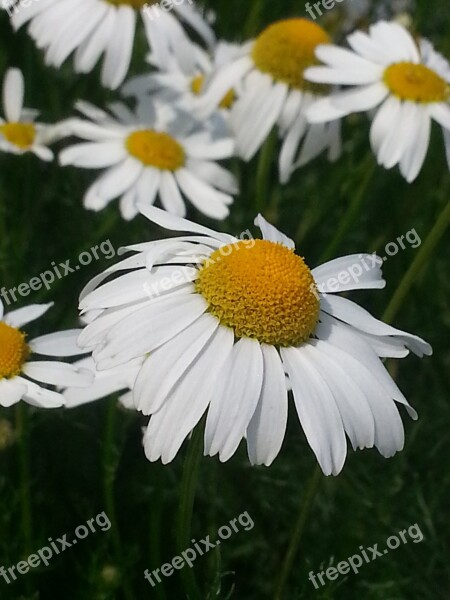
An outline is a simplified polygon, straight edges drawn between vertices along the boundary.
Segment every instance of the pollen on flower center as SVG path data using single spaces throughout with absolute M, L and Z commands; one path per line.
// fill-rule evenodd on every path
M 17 376 L 21 371 L 23 365 L 27 359 L 29 354 L 29 348 L 25 341 L 25 334 L 19 330 L 0 321 L 0 380 L 6 378 L 11 378 Z
M 194 94 L 198 96 L 202 94 L 205 82 L 205 75 L 198 75 L 192 79 L 191 84 L 191 89 Z M 236 99 L 236 95 L 233 89 L 230 89 L 220 102 L 219 107 L 225 109 L 230 109 L 234 103 Z
M 385 70 L 384 77 L 384 81 L 391 91 L 395 95 L 401 99 L 422 103 L 426 103 L 443 102 L 448 100 L 450 96 L 450 85 L 434 71 L 422 64 L 418 64 L 406 62 L 403 62 L 391 65 Z
M 205 298 L 209 306 L 209 312 L 219 319 L 222 325 L 230 327 L 238 338 L 245 337 L 254 338 L 261 342 L 277 346 L 296 346 L 307 340 L 317 325 L 320 305 L 313 276 L 302 258 L 283 245 L 265 240 L 242 241 L 220 248 L 214 252 L 201 268 L 195 284 L 197 292 Z
M 259 70 L 272 76 L 275 80 L 285 83 L 294 88 L 305 90 L 317 89 L 317 84 L 312 84 L 303 79 L 303 73 L 305 69 L 318 63 L 315 54 L 315 50 L 318 45 L 331 43 L 327 33 L 317 24 L 302 18 L 296 18 L 280 21 L 271 25 L 263 31 L 255 41 L 252 52 L 253 61 Z
M 35 126 L 31 123 L 10 122 L 0 125 L 0 134 L 9 142 L 22 150 L 25 150 L 29 148 L 33 145 L 36 135 L 36 131 Z
M 129 153 L 145 165 L 154 167 L 161 170 L 167 170 L 174 171 L 184 166 L 186 159 L 185 151 L 179 142 L 168 134 L 151 130 L 138 130 L 129 135 L 126 141 L 126 147 Z

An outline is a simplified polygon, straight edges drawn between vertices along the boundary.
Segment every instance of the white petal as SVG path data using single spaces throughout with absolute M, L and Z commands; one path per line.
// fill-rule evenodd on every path
M 6 379 L 0 379 L 0 406 L 7 408 L 20 401 L 23 397 L 27 390 L 27 387 L 18 380 L 18 377 L 10 380 Z
M 265 344 L 261 346 L 264 362 L 264 376 L 261 394 L 257 407 L 247 429 L 247 442 L 249 459 L 252 464 L 269 466 L 278 454 L 281 448 L 286 431 L 288 412 L 288 401 L 285 372 L 279 354 L 274 347 Z
M 233 351 L 224 367 L 221 379 L 209 408 L 205 433 L 205 454 L 212 456 L 219 453 L 220 462 L 225 462 L 234 454 L 248 427 L 250 421 L 256 409 L 262 389 L 263 379 L 263 360 L 261 347 L 258 341 L 247 338 L 242 338 L 233 346 Z
M 263 239 L 282 244 L 290 249 L 294 249 L 295 245 L 294 241 L 288 237 L 271 224 L 259 213 L 255 219 L 254 224 L 262 231 Z
M 30 349 L 35 353 L 49 356 L 64 357 L 75 356 L 83 353 L 83 350 L 78 346 L 77 341 L 82 329 L 72 329 L 42 336 L 34 339 L 29 343 Z
M 331 260 L 312 270 L 313 276 L 320 292 L 325 294 L 360 289 L 383 289 L 386 283 L 382 276 L 381 266 L 383 263 L 382 259 L 375 254 L 371 255 L 367 254 L 354 254 Z
M 46 304 L 42 304 L 30 305 L 16 310 L 6 314 L 4 318 L 5 322 L 10 325 L 14 327 L 19 328 L 39 318 L 49 310 L 53 306 L 53 302 Z
M 12 122 L 16 122 L 20 121 L 23 106 L 24 90 L 24 80 L 22 72 L 19 69 L 13 68 L 8 69 L 4 78 L 3 87 L 3 105 L 4 111 L 7 121 Z
M 291 383 L 296 407 L 299 418 L 309 444 L 313 451 L 325 475 L 338 474 L 342 469 L 346 456 L 346 443 L 343 423 L 335 401 L 326 383 L 303 353 L 301 348 L 281 348 L 281 355 Z

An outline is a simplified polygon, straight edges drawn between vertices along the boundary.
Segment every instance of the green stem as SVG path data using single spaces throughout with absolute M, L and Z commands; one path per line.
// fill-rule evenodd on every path
M 203 451 L 204 421 L 195 428 L 190 441 L 184 465 L 180 491 L 180 499 L 177 520 L 177 550 L 179 554 L 191 546 L 191 535 L 192 519 L 194 504 L 199 472 Z M 201 599 L 202 597 L 193 570 L 185 566 L 181 573 L 189 600 Z
M 274 596 L 274 600 L 282 600 L 285 589 L 298 549 L 304 530 L 308 516 L 318 489 L 321 479 L 321 470 L 317 465 L 307 487 L 305 495 L 302 501 L 292 537 L 284 560 L 280 576 L 278 580 Z
M 28 417 L 24 403 L 20 402 L 16 407 L 16 427 L 19 441 L 18 445 L 19 461 L 20 487 L 21 513 L 21 526 L 24 549 L 24 556 L 28 556 L 31 552 L 32 540 L 32 519 L 30 489 L 31 482 L 30 475 L 29 455 L 28 440 Z
M 271 169 L 273 162 L 273 158 L 277 141 L 277 137 L 273 131 L 267 139 L 260 152 L 256 178 L 256 196 L 255 200 L 256 208 L 256 212 L 263 212 L 267 205 L 267 197 L 269 193 L 269 188 Z
M 115 456 L 115 435 L 117 415 L 117 407 L 115 399 L 109 402 L 106 422 L 104 442 L 103 462 L 104 466 L 104 488 L 105 510 L 112 525 L 111 532 L 115 561 L 120 570 L 121 577 L 120 578 L 122 589 L 126 600 L 133 600 L 133 594 L 129 585 L 127 577 L 125 575 L 122 546 L 119 529 L 114 490 L 117 462 Z
M 334 236 L 319 259 L 319 264 L 328 261 L 334 257 L 341 243 L 354 224 L 364 203 L 366 193 L 377 166 L 371 155 L 370 158 L 370 163 L 364 162 L 364 175 L 360 185 L 357 190 L 346 213 L 337 230 Z
M 415 258 L 403 277 L 382 318 L 386 322 L 390 323 L 395 317 L 416 280 L 428 263 L 430 258 L 446 231 L 450 223 L 450 202 L 448 202 L 439 216 L 434 226 L 421 246 Z

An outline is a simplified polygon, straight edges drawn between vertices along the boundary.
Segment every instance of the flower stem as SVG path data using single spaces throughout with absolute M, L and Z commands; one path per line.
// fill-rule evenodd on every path
M 304 497 L 301 502 L 300 509 L 291 540 L 283 563 L 280 576 L 278 580 L 274 596 L 274 600 L 282 600 L 287 582 L 296 556 L 306 523 L 307 519 L 315 497 L 321 480 L 321 471 L 317 465 L 310 480 Z
M 31 508 L 30 487 L 31 483 L 30 478 L 29 453 L 28 442 L 28 416 L 23 402 L 19 402 L 16 407 L 16 427 L 19 441 L 18 443 L 20 483 L 21 517 L 21 526 L 24 549 L 24 556 L 31 554 L 32 530 L 32 515 Z
M 376 169 L 376 163 L 370 155 L 370 163 L 364 162 L 364 174 L 361 183 L 353 197 L 351 203 L 334 236 L 319 259 L 319 264 L 326 262 L 333 258 L 339 248 L 341 243 L 355 222 L 359 214 L 364 202 L 366 193 Z
M 267 198 L 269 191 L 269 186 L 271 170 L 277 139 L 275 132 L 272 132 L 267 139 L 260 152 L 256 178 L 256 197 L 255 199 L 256 211 L 262 213 L 268 205 Z
M 180 497 L 177 520 L 177 550 L 179 554 L 191 546 L 191 536 L 192 518 L 197 484 L 203 449 L 204 419 L 195 429 L 192 435 L 189 445 L 184 465 L 180 491 Z M 200 591 L 192 568 L 185 567 L 181 572 L 186 592 L 189 600 L 202 599 L 202 595 Z
M 450 223 L 450 202 L 448 202 L 439 216 L 434 226 L 423 243 L 415 258 L 403 277 L 382 318 L 386 322 L 391 323 L 401 307 L 411 288 L 424 268 L 428 263 L 430 258 L 441 239 L 444 235 Z
M 103 465 L 104 471 L 104 496 L 106 513 L 112 525 L 111 530 L 113 548 L 116 563 L 120 570 L 121 577 L 120 577 L 124 598 L 127 600 L 133 600 L 133 594 L 129 586 L 128 580 L 124 575 L 123 554 L 120 536 L 114 492 L 114 488 L 117 466 L 117 462 L 115 454 L 115 437 L 117 414 L 117 406 L 115 400 L 111 400 L 108 407 L 104 439 Z

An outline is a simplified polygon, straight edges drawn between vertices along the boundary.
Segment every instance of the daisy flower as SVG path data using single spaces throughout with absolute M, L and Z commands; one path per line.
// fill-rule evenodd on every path
M 266 28 L 257 38 L 242 46 L 240 54 L 235 60 L 218 71 L 198 103 L 197 110 L 199 115 L 207 115 L 217 107 L 229 90 L 241 85 L 240 95 L 232 107 L 230 118 L 230 125 L 236 138 L 237 153 L 248 162 L 258 151 L 276 124 L 283 142 L 279 160 L 280 180 L 285 184 L 294 171 L 327 150 L 330 161 L 337 159 L 341 150 L 339 122 L 309 125 L 305 117 L 306 108 L 318 97 L 327 92 L 327 87 L 314 85 L 303 78 L 304 69 L 317 63 L 314 51 L 319 44 L 330 43 L 329 35 L 318 25 L 305 19 L 297 18 L 277 22 Z
M 34 122 L 39 112 L 23 108 L 24 93 L 24 80 L 22 72 L 18 69 L 12 68 L 6 72 L 3 83 L 2 97 L 4 118 L 0 118 L 0 150 L 6 152 L 20 155 L 30 152 L 34 154 L 39 158 L 46 161 L 52 160 L 53 154 L 46 144 L 53 140 L 52 127 Z
M 2 302 L 0 300 L 0 406 L 8 407 L 22 400 L 34 406 L 45 408 L 56 408 L 64 405 L 64 397 L 59 393 L 41 385 L 59 386 L 66 385 L 81 387 L 91 384 L 92 378 L 91 372 L 66 363 L 54 360 L 29 360 L 32 354 L 43 355 L 47 357 L 69 357 L 85 353 L 76 344 L 80 330 L 69 330 L 42 336 L 28 341 L 22 327 L 42 316 L 53 304 L 31 305 L 5 314 Z
M 288 410 L 288 387 L 292 389 L 296 410 L 308 442 L 325 474 L 339 474 L 347 454 L 346 433 L 354 449 L 375 447 L 387 458 L 403 448 L 404 430 L 396 403 L 403 404 L 412 418 L 418 417 L 382 364 L 380 357 L 405 357 L 411 350 L 418 355 L 431 354 L 431 347 L 421 339 L 378 321 L 357 304 L 334 293 L 360 289 L 379 289 L 384 286 L 379 259 L 371 255 L 344 256 L 311 270 L 295 251 L 294 242 L 258 215 L 255 222 L 262 231 L 263 239 L 242 239 L 212 230 L 152 207 L 142 211 L 150 220 L 170 230 L 185 232 L 182 236 L 128 247 L 134 254 L 93 280 L 82 294 L 80 309 L 94 316 L 78 338 L 81 347 L 95 348 L 92 354 L 99 370 L 111 369 L 135 359 L 144 359 L 133 390 L 136 408 L 151 417 L 145 435 L 145 451 L 149 461 L 171 462 L 188 435 L 207 411 L 204 447 L 206 456 L 219 454 L 221 462 L 230 459 L 245 436 L 251 463 L 269 465 L 279 453 L 285 434 Z
M 229 214 L 229 207 L 238 188 L 234 176 L 214 161 L 231 157 L 234 151 L 234 141 L 228 137 L 213 138 L 207 129 L 184 113 L 174 113 L 178 116 L 173 120 L 153 109 L 153 105 L 148 101 L 139 104 L 134 115 L 124 105 L 116 104 L 113 108 L 116 114 L 115 118 L 100 110 L 85 103 L 77 105 L 89 120 L 72 120 L 67 126 L 73 134 L 87 141 L 67 148 L 59 156 L 61 164 L 91 169 L 107 169 L 105 173 L 92 185 L 85 195 L 84 204 L 86 208 L 99 211 L 116 198 L 120 198 L 120 208 L 123 218 L 128 220 L 136 217 L 138 203 L 152 205 L 158 196 L 165 210 L 184 217 L 186 210 L 184 196 L 201 212 L 210 218 L 223 219 Z
M 326 122 L 352 113 L 379 108 L 373 119 L 370 136 L 371 145 L 379 164 L 389 169 L 398 164 L 402 175 L 409 183 L 416 179 L 423 165 L 429 145 L 432 119 L 440 124 L 445 131 L 450 130 L 450 64 L 436 52 L 428 41 L 422 41 L 418 44 L 408 31 L 398 23 L 381 21 L 371 27 L 368 34 L 358 31 L 347 37 L 351 50 L 331 45 L 320 46 L 316 51 L 317 56 L 326 66 L 312 67 L 305 72 L 305 77 L 313 83 L 334 84 L 353 87 L 316 102 L 307 112 L 308 119 L 314 123 Z
M 29 21 L 28 32 L 35 41 L 38 47 L 45 50 L 46 64 L 59 68 L 73 52 L 75 70 L 80 73 L 89 73 L 104 54 L 101 76 L 102 85 L 115 90 L 124 80 L 128 72 L 133 51 L 137 17 L 141 15 L 148 41 L 154 52 L 162 60 L 170 51 L 174 51 L 186 65 L 193 63 L 194 55 L 190 41 L 180 23 L 179 18 L 190 26 L 209 44 L 214 43 L 214 35 L 210 27 L 190 1 L 173 3 L 170 11 L 162 10 L 156 0 L 70 0 L 38 0 L 40 2 L 22 3 L 14 9 L 11 19 L 16 30 Z
M 195 54 L 195 63 L 188 65 L 183 64 L 174 52 L 164 57 L 164 62 L 160 62 L 158 57 L 151 54 L 147 61 L 159 71 L 136 77 L 127 82 L 121 90 L 122 95 L 139 97 L 151 94 L 163 94 L 168 101 L 177 101 L 184 110 L 191 111 L 196 105 L 199 97 L 207 87 L 208 82 L 217 70 L 230 63 L 240 52 L 240 45 L 219 41 L 209 53 L 196 44 L 192 44 Z M 236 91 L 230 88 L 220 101 L 219 109 L 226 114 L 232 106 L 236 98 Z

